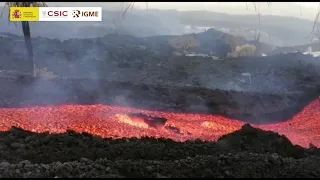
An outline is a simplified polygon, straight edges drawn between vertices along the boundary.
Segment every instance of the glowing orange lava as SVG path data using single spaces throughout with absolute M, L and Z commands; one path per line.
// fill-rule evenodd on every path
M 64 106 L 50 107 L 18 108 L 6 108 L 0 109 L 0 131 L 7 131 L 13 126 L 17 126 L 35 132 L 43 132 L 48 131 L 52 133 L 62 133 L 69 129 L 78 132 L 86 132 L 104 137 L 120 138 L 121 137 L 141 137 L 146 136 L 170 138 L 177 141 L 184 141 L 190 139 L 217 140 L 220 136 L 234 131 L 240 129 L 244 123 L 238 120 L 234 120 L 220 116 L 196 114 L 173 113 L 141 110 L 136 109 L 102 105 L 62 105 Z M 316 146 L 320 147 L 320 110 L 320 98 L 313 102 L 293 118 L 286 122 L 269 125 L 253 125 L 266 130 L 271 130 L 286 135 L 293 143 L 306 147 L 311 143 Z M 164 126 L 158 127 L 151 127 L 139 117 L 134 118 L 127 115 L 129 113 L 141 113 L 152 116 L 159 117 L 165 117 L 167 121 Z M 179 132 L 174 130 L 179 129 Z
M 131 117 L 125 114 L 116 114 L 115 116 L 119 121 L 127 124 L 133 126 L 143 128 L 149 128 L 149 125 L 141 120 L 142 119 Z

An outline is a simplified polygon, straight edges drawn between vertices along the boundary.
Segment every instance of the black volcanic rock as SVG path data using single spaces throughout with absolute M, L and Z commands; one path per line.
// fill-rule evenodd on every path
M 151 127 L 160 127 L 164 126 L 167 121 L 167 119 L 162 117 L 156 117 L 145 115 L 141 113 L 131 113 L 127 115 L 130 115 L 128 116 L 140 118 L 144 120 L 144 122 L 148 124 Z
M 203 141 L 199 140 L 183 142 L 177 142 L 167 139 L 143 138 L 119 139 L 115 140 L 103 138 L 85 133 L 80 134 L 70 130 L 63 134 L 50 134 L 46 133 L 38 134 L 26 131 L 15 127 L 6 132 L 0 132 L 0 177 L 107 177 L 180 177 L 234 177 L 270 177 L 276 178 L 287 177 L 318 177 L 320 173 L 319 165 L 320 160 L 319 149 L 314 147 L 312 152 L 300 147 L 294 147 L 287 139 L 272 132 L 266 132 L 246 124 L 241 130 L 221 137 L 217 143 Z M 222 148 L 221 142 L 229 142 L 229 148 Z M 297 154 L 292 152 L 291 148 L 305 156 L 297 158 Z M 263 152 L 262 147 L 268 149 Z
M 276 153 L 284 157 L 291 157 L 300 158 L 305 156 L 303 148 L 297 145 L 293 145 L 287 137 L 271 131 L 264 131 L 260 129 L 252 127 L 250 124 L 244 124 L 241 129 L 230 134 L 225 135 L 219 138 L 218 143 L 223 144 L 228 144 L 228 148 L 239 150 L 247 150 L 252 152 L 261 153 Z

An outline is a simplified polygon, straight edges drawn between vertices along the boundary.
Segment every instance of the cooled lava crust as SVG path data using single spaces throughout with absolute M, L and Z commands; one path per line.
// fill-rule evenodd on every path
M 224 177 L 228 178 L 237 177 L 248 178 L 252 177 L 293 178 L 320 177 L 320 150 L 314 147 L 307 149 L 292 144 L 285 136 L 281 136 L 273 132 L 254 128 L 247 124 L 239 130 L 221 137 L 216 143 L 198 140 L 194 141 L 178 142 L 162 138 L 140 138 L 106 139 L 86 133 L 78 133 L 71 131 L 62 134 L 34 133 L 14 127 L 5 132 L 0 132 L 0 177 L 23 178 L 31 177 L 38 178 L 57 177 L 84 177 L 89 178 L 98 177 L 102 178 L 111 177 L 139 177 L 154 177 L 158 178 L 171 177 L 187 177 L 191 178 L 208 177 Z

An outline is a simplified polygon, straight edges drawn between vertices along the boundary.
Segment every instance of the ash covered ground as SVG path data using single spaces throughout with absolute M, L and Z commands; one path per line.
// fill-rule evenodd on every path
M 215 30 L 209 30 L 206 32 L 195 34 L 195 40 L 200 45 L 190 50 L 190 52 L 210 54 L 214 56 L 221 57 L 221 60 L 215 60 L 210 57 L 188 56 L 175 55 L 179 50 L 169 43 L 170 41 L 179 36 L 158 36 L 147 38 L 137 38 L 132 36 L 118 35 L 108 35 L 100 38 L 84 39 L 71 39 L 63 41 L 46 38 L 34 38 L 33 41 L 36 63 L 39 69 L 46 68 L 60 77 L 68 77 L 73 79 L 90 78 L 92 79 L 103 78 L 108 81 L 129 82 L 136 84 L 188 87 L 198 87 L 210 89 L 232 90 L 248 92 L 282 94 L 290 92 L 298 92 L 303 91 L 308 88 L 313 88 L 320 85 L 319 78 L 314 78 L 319 76 L 320 68 L 319 57 L 315 58 L 311 56 L 297 53 L 295 54 L 281 54 L 263 57 L 249 57 L 227 58 L 219 52 L 231 53 L 231 47 L 223 37 L 223 33 Z M 0 51 L 3 60 L 0 63 L 0 69 L 25 72 L 28 63 L 25 59 L 24 46 L 24 39 L 17 36 L 9 35 L 0 38 L 0 43 L 5 45 Z M 251 78 L 244 76 L 243 73 L 250 74 Z M 241 43 L 249 43 L 245 41 Z
M 8 44 L 2 50 L 3 60 L 0 65 L 14 71 L 1 71 L 1 113 L 8 112 L 2 114 L 0 140 L 0 177 L 179 177 L 320 177 L 320 151 L 311 144 L 309 149 L 294 145 L 284 136 L 254 128 L 246 124 L 240 129 L 225 136 L 221 134 L 217 142 L 197 140 L 182 142 L 176 142 L 169 139 L 152 137 L 148 138 L 103 139 L 99 136 L 78 132 L 87 128 L 60 134 L 38 133 L 28 132 L 26 128 L 20 129 L 22 125 L 32 128 L 44 127 L 48 119 L 62 120 L 63 116 L 52 117 L 48 114 L 31 118 L 34 114 L 29 115 L 21 113 L 18 118 L 16 113 L 10 114 L 12 109 L 39 106 L 47 107 L 66 104 L 81 105 L 80 109 L 90 105 L 101 104 L 169 112 L 212 114 L 256 124 L 270 124 L 272 130 L 282 129 L 281 125 L 272 125 L 279 122 L 286 123 L 286 133 L 294 137 L 299 133 L 304 134 L 300 137 L 309 137 L 309 132 L 302 132 L 309 128 L 313 138 L 319 140 L 317 125 L 317 107 L 310 111 L 302 110 L 319 97 L 319 59 L 300 54 L 274 55 L 276 56 L 227 59 L 216 61 L 211 58 L 175 56 L 167 42 L 157 43 L 155 38 L 150 41 L 130 37 L 110 36 L 101 39 L 69 40 L 64 42 L 42 38 L 38 38 L 34 40 L 37 63 L 39 68 L 47 68 L 59 76 L 53 80 L 35 79 L 19 75 L 15 72 L 24 70 L 23 52 L 16 50 L 23 47 L 24 43 L 17 37 L 1 37 L 1 43 Z M 61 124 L 53 122 L 49 127 L 61 128 Z M 20 127 L 7 130 L 11 124 Z M 241 73 L 250 73 L 250 80 Z M 92 114 L 88 113 L 83 120 L 91 118 Z M 92 133 L 98 128 L 90 126 Z M 303 116 L 313 112 L 314 116 Z M 294 117 L 296 121 L 286 122 Z M 288 130 L 292 125 L 294 133 Z M 27 120 L 35 120 L 32 125 Z M 107 128 L 102 131 L 108 135 Z M 216 51 L 220 48 L 208 50 Z M 190 121 L 185 117 L 183 121 Z M 140 129 L 141 134 L 146 131 Z M 34 109 L 25 111 L 38 111 Z

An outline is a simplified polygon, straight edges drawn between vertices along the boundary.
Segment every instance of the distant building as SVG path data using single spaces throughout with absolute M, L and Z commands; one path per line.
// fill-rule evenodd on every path
M 320 56 L 320 51 L 313 52 L 312 48 L 310 45 L 307 49 L 307 51 L 302 54 L 309 54 L 315 56 L 313 57 L 317 57 Z

